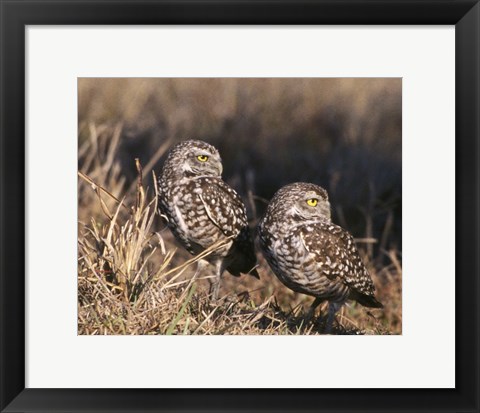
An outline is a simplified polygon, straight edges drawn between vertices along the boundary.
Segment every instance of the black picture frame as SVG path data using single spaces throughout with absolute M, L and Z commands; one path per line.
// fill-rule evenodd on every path
M 479 412 L 479 259 L 479 141 L 480 9 L 478 0 L 412 0 L 272 1 L 110 1 L 37 1 L 1 0 L 1 138 L 0 142 L 1 166 L 0 206 L 1 210 L 0 284 L 1 302 L 0 408 L 2 412 L 79 411 L 271 411 L 394 412 L 412 411 L 425 412 Z M 25 388 L 25 111 L 25 26 L 30 25 L 60 25 L 238 24 L 293 24 L 456 25 L 456 328 L 456 389 L 149 389 L 41 389 Z

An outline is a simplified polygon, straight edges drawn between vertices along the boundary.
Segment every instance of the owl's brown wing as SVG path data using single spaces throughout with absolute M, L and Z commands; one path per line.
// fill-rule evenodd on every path
M 308 224 L 301 228 L 300 233 L 303 245 L 318 264 L 318 269 L 331 280 L 336 280 L 344 283 L 354 292 L 354 298 L 363 304 L 362 299 L 367 302 L 372 301 L 369 306 L 374 306 L 376 301 L 374 298 L 375 288 L 370 276 L 360 257 L 353 238 L 347 231 L 336 225 L 329 223 L 314 223 Z
M 197 181 L 201 188 L 201 192 L 198 194 L 208 216 L 213 223 L 228 237 L 232 236 L 235 237 L 243 226 L 248 225 L 245 207 L 241 199 L 236 192 L 221 179 L 208 177 L 199 179 Z
M 226 269 L 235 276 L 241 273 L 248 273 L 258 278 L 258 273 L 254 268 L 256 264 L 256 257 L 254 249 L 254 245 L 251 237 L 245 207 L 243 202 L 239 195 L 227 184 L 221 179 L 208 177 L 197 180 L 201 188 L 199 195 L 209 219 L 221 230 L 224 235 L 233 239 L 233 245 L 229 260 L 230 262 Z

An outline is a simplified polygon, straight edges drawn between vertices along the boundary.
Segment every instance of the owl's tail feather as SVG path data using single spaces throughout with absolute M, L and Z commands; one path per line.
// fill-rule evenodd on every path
M 382 308 L 384 307 L 382 303 L 377 300 L 374 296 L 367 295 L 356 292 L 350 297 L 355 300 L 362 305 L 366 307 L 375 308 Z

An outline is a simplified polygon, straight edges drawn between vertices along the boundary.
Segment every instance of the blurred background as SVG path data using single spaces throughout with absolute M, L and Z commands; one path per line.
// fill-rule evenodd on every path
M 375 281 L 380 299 L 387 309 L 379 316 L 390 333 L 401 333 L 402 167 L 402 82 L 400 78 L 197 78 L 179 79 L 171 78 L 139 79 L 80 78 L 78 84 L 79 170 L 120 198 L 131 191 L 137 176 L 134 159 L 138 157 L 144 168 L 144 182 L 151 190 L 151 170 L 159 173 L 169 147 L 180 140 L 191 139 L 205 140 L 218 148 L 224 163 L 224 178 L 245 199 L 252 227 L 263 212 L 268 201 L 280 186 L 297 181 L 313 182 L 325 188 L 329 193 L 334 221 L 352 233 Z M 261 291 L 252 297 L 260 301 L 274 293 L 283 305 L 310 304 L 311 299 L 285 290 L 266 267 L 260 281 L 244 277 L 239 281 L 225 274 L 225 287 L 237 290 Z M 88 185 L 79 184 L 79 222 L 86 222 L 101 215 L 101 209 Z M 166 243 L 174 242 L 165 231 Z M 355 319 L 357 310 L 353 308 L 351 318 Z

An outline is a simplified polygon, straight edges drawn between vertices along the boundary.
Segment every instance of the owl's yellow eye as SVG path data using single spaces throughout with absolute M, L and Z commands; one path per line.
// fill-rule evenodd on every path
M 317 206 L 318 203 L 318 199 L 314 198 L 310 199 L 309 199 L 306 201 L 309 206 L 313 207 Z
M 197 158 L 200 162 L 206 162 L 208 160 L 208 156 L 204 155 L 198 155 Z

